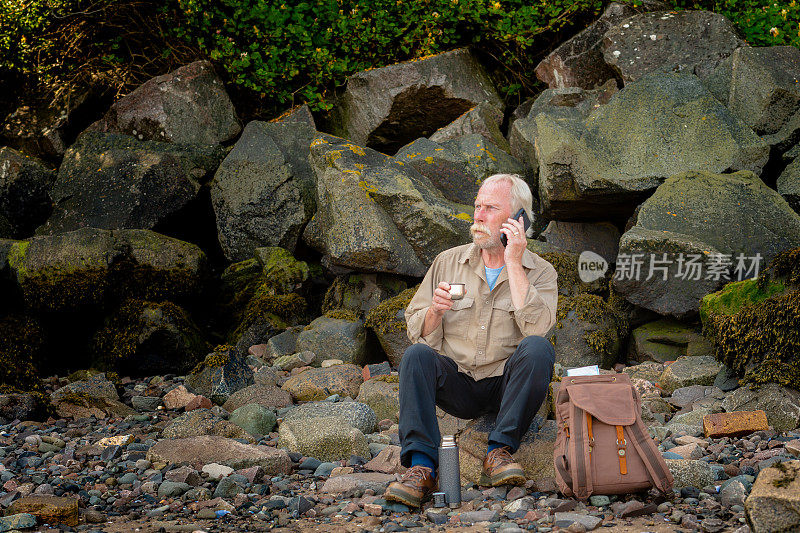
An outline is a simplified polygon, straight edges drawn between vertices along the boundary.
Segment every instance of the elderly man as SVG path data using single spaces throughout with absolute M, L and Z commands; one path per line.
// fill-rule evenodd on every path
M 526 248 L 527 240 L 522 218 L 509 218 L 521 208 L 531 214 L 532 196 L 528 186 L 518 175 L 498 174 L 484 180 L 475 200 L 474 224 L 471 228 L 473 243 L 446 250 L 437 256 L 405 312 L 409 338 L 415 343 L 406 350 L 400 366 L 399 415 L 399 434 L 402 448 L 401 463 L 409 468 L 400 481 L 391 483 L 383 497 L 418 508 L 435 487 L 440 437 L 435 409 L 437 405 L 458 418 L 475 418 L 487 412 L 497 412 L 495 429 L 491 432 L 481 480 L 482 485 L 523 484 L 526 478 L 521 467 L 512 457 L 546 395 L 553 371 L 554 349 L 544 336 L 556 323 L 557 273 L 552 265 Z M 463 299 L 452 300 L 449 283 L 465 283 Z M 501 235 L 507 236 L 507 246 L 501 242 Z

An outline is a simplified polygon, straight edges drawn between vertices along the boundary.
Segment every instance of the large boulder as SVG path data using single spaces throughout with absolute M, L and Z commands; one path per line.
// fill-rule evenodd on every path
M 429 57 L 356 73 L 348 79 L 345 93 L 334 111 L 335 130 L 338 135 L 350 139 L 356 144 L 369 147 L 390 154 L 417 137 L 430 135 L 481 102 L 487 101 L 495 107 L 502 109 L 502 102 L 484 69 L 467 49 L 458 49 Z
M 417 287 L 411 287 L 396 296 L 385 301 L 380 304 L 368 314 L 365 325 L 375 333 L 382 348 L 392 366 L 399 367 L 402 358 L 406 349 L 411 345 L 407 331 L 405 317 L 405 310 L 416 292 Z
M 128 300 L 108 320 L 106 326 L 94 337 L 95 358 L 96 366 L 101 369 L 117 371 L 123 375 L 138 376 L 172 373 L 186 373 L 199 363 L 208 352 L 209 347 L 201 332 L 184 309 L 171 302 L 149 302 L 141 300 Z
M 608 30 L 603 37 L 603 55 L 606 63 L 618 72 L 626 84 L 637 81 L 652 71 L 670 72 L 683 71 L 706 77 L 717 67 L 722 60 L 729 56 L 738 48 L 746 45 L 732 22 L 722 15 L 706 11 L 683 10 L 679 11 L 661 11 L 645 13 L 628 18 Z
M 311 148 L 311 164 L 317 178 L 317 211 L 304 233 L 304 239 L 324 254 L 323 262 L 329 266 L 366 271 L 422 276 L 437 254 L 446 249 L 469 242 L 469 229 L 472 219 L 465 206 L 459 206 L 445 199 L 429 180 L 402 162 L 369 149 L 362 148 L 335 137 L 320 134 L 313 142 Z
M 395 421 L 399 421 L 399 379 L 395 376 L 379 376 L 363 382 L 360 387 L 356 400 L 369 406 L 375 414 L 378 420 L 389 419 Z
M 315 209 L 315 182 L 308 161 L 309 146 L 315 135 L 315 128 L 299 123 L 269 123 L 254 121 L 247 124 L 240 138 L 218 168 L 211 186 L 211 195 L 220 243 L 227 258 L 232 261 L 239 261 L 252 257 L 255 248 L 265 246 L 278 246 L 294 251 L 302 231 Z
M 793 531 L 800 530 L 800 461 L 789 461 L 774 464 L 760 472 L 745 502 L 746 513 L 754 533 L 771 533 L 781 531 Z
M 323 400 L 334 394 L 355 398 L 362 382 L 362 372 L 360 367 L 352 364 L 344 364 L 323 368 L 314 368 L 291 377 L 282 385 L 282 389 L 288 392 L 297 401 Z
M 741 387 L 729 393 L 723 401 L 722 406 L 727 412 L 738 411 L 751 411 L 762 410 L 766 413 L 769 424 L 777 431 L 792 431 L 800 426 L 800 393 L 795 389 L 781 386 L 775 383 L 769 383 L 755 390 L 745 387 Z
M 780 152 L 786 151 L 800 140 L 800 89 L 797 82 L 800 77 L 800 50 L 793 46 L 769 46 L 765 47 L 743 47 L 738 49 L 704 82 L 721 102 L 746 123 L 770 145 Z
M 463 114 L 447 125 L 440 128 L 429 137 L 430 140 L 438 143 L 475 134 L 479 134 L 505 151 L 509 151 L 508 142 L 500 131 L 500 127 L 503 123 L 504 115 L 501 109 L 487 102 L 482 102 Z
M 53 99 L 29 99 L 28 95 L 22 96 L 23 103 L 9 114 L 0 126 L 0 136 L 3 144 L 39 158 L 56 163 L 63 155 L 65 150 L 73 140 L 78 130 L 85 126 L 87 118 L 96 115 L 98 107 L 106 107 L 110 104 L 102 93 L 102 84 L 96 84 L 92 88 L 79 84 L 64 84 L 59 87 L 59 96 Z
M 288 326 L 305 321 L 306 300 L 299 293 L 306 294 L 306 283 L 310 276 L 310 268 L 306 262 L 295 259 L 287 250 L 277 247 L 264 247 L 255 249 L 255 257 L 230 265 L 221 276 L 222 283 L 218 301 L 221 308 L 220 315 L 224 327 L 230 330 L 229 341 L 246 350 L 253 345 L 263 344 Z
M 363 403 L 352 401 L 336 402 L 322 401 L 304 403 L 292 409 L 284 415 L 284 421 L 293 420 L 298 421 L 324 417 L 336 417 L 345 420 L 348 425 L 367 435 L 375 430 L 377 421 L 376 414 L 371 407 Z
M 30 236 L 37 227 L 46 221 L 52 209 L 49 192 L 56 176 L 54 172 L 46 167 L 41 161 L 7 147 L 1 147 L 0 152 L 0 215 L 8 220 L 10 227 L 9 237 L 22 238 Z
M 165 299 L 180 300 L 196 293 L 199 283 L 205 274 L 206 256 L 198 246 L 145 230 L 126 230 L 114 231 L 85 228 L 57 235 L 34 237 L 26 241 L 13 242 L 8 252 L 8 267 L 13 278 L 21 289 L 26 304 L 30 309 L 54 311 L 103 307 L 110 296 L 118 298 L 129 297 L 160 301 Z
M 742 121 L 734 116 L 705 88 L 697 77 L 688 73 L 653 73 L 628 86 L 613 96 L 608 103 L 595 109 L 585 121 L 574 118 L 562 120 L 542 112 L 536 116 L 536 154 L 539 164 L 539 196 L 545 216 L 561 219 L 602 218 L 626 217 L 632 213 L 635 206 L 668 177 L 689 170 L 715 172 L 742 170 L 760 171 L 768 159 L 769 146 Z
M 346 363 L 364 364 L 368 356 L 364 321 L 355 317 L 345 318 L 334 318 L 327 316 L 321 316 L 310 323 L 299 335 L 296 345 L 296 352 L 309 351 L 316 355 L 314 364 L 318 365 L 326 359 L 338 359 Z
M 185 381 L 186 385 L 220 405 L 224 404 L 234 393 L 254 383 L 253 372 L 246 362 L 246 355 L 241 351 L 229 346 L 217 347 L 215 352 L 210 354 L 187 375 Z
M 629 355 L 632 359 L 640 362 L 651 361 L 662 363 L 669 361 L 674 361 L 683 356 L 706 355 L 713 351 L 713 347 L 703 336 L 700 332 L 689 326 L 672 319 L 662 319 L 639 326 L 631 331 L 631 335 Z
M 573 253 L 580 254 L 586 251 L 591 251 L 602 257 L 607 263 L 612 264 L 616 263 L 620 236 L 619 230 L 612 224 L 607 222 L 586 223 L 580 222 L 551 221 L 541 234 L 540 239 L 552 245 Z
M 225 90 L 224 85 L 208 61 L 196 61 L 163 75 L 151 79 L 115 103 L 101 120 L 90 126 L 89 130 L 119 133 L 133 136 L 139 139 L 180 143 L 214 144 L 232 140 L 241 130 L 233 105 Z
M 322 306 L 323 313 L 333 310 L 342 309 L 351 311 L 359 317 L 366 316 L 382 302 L 395 296 L 407 288 L 407 283 L 402 277 L 386 274 L 376 274 L 354 273 L 336 277 L 325 294 Z
M 800 245 L 800 218 L 777 192 L 766 186 L 754 173 L 742 171 L 731 174 L 716 174 L 708 172 L 689 172 L 670 177 L 639 208 L 635 226 L 622 236 L 614 283 L 614 288 L 630 302 L 665 315 L 680 317 L 696 315 L 702 297 L 719 289 L 728 280 L 756 276 L 759 261 L 769 261 L 783 250 Z
M 617 2 L 612 2 L 598 19 L 576 35 L 561 44 L 536 66 L 535 73 L 538 79 L 547 84 L 550 89 L 577 87 L 585 89 L 592 89 L 616 78 L 617 72 L 604 61 L 602 50 L 603 35 L 614 25 L 642 11 L 656 9 L 661 2 L 647 1 L 634 8 L 632 4 Z
M 165 439 L 158 442 L 147 450 L 147 459 L 154 463 L 181 464 L 204 464 L 216 463 L 225 465 L 235 469 L 241 469 L 256 466 L 262 467 L 267 475 L 288 474 L 292 471 L 291 459 L 286 451 L 267 446 L 260 446 L 241 443 L 235 440 L 218 436 L 205 435 L 195 437 L 176 439 Z
M 778 178 L 776 184 L 776 188 L 779 194 L 786 200 L 789 205 L 795 212 L 800 213 L 800 159 L 796 159 L 787 166 Z
M 418 139 L 400 149 L 395 156 L 398 161 L 415 169 L 430 180 L 444 195 L 448 200 L 465 205 L 471 205 L 474 201 L 482 181 L 491 175 L 500 173 L 513 174 L 524 174 L 524 169 L 522 164 L 491 141 L 479 134 L 470 134 L 455 139 L 439 142 L 423 138 Z
M 37 234 L 55 234 L 86 227 L 109 229 L 133 228 L 154 229 L 168 222 L 197 197 L 203 185 L 223 160 L 225 149 L 217 145 L 176 144 L 153 141 L 139 141 L 127 135 L 99 133 L 89 133 L 82 136 L 67 150 L 50 193 L 53 203 L 53 211 L 46 223 L 37 229 Z
M 559 296 L 557 315 L 557 322 L 549 337 L 555 348 L 556 362 L 567 368 L 594 365 L 599 365 L 604 368 L 611 368 L 617 361 L 622 351 L 622 340 L 626 333 L 623 329 L 623 321 L 615 309 L 608 305 L 600 296 L 589 294 L 580 294 L 574 297 Z
M 561 296 L 575 296 L 582 293 L 602 294 L 606 292 L 611 274 L 610 269 L 601 277 L 592 281 L 584 281 L 580 275 L 579 264 L 580 257 L 578 253 L 569 252 L 557 246 L 541 241 L 529 239 L 527 249 L 549 262 L 556 270 L 558 274 L 558 291 Z
M 362 432 L 348 424 L 345 419 L 338 417 L 320 417 L 307 419 L 285 420 L 279 426 L 279 437 L 278 446 L 282 448 L 324 461 L 348 460 L 353 454 L 366 459 L 370 457 L 369 448 L 365 437 Z
M 553 455 L 556 433 L 556 426 L 554 421 L 536 418 L 530 428 L 521 439 L 520 447 L 514 455 L 516 461 L 522 465 L 526 478 L 533 481 L 537 487 L 552 485 L 554 474 Z M 475 483 L 479 483 L 482 467 L 482 462 L 486 454 L 489 433 L 494 429 L 494 415 L 484 415 L 468 424 L 458 437 L 459 451 L 459 458 L 462 480 Z
M 607 103 L 618 90 L 614 79 L 595 89 L 583 89 L 579 87 L 553 88 L 544 91 L 534 99 L 530 99 L 517 108 L 512 115 L 509 124 L 508 135 L 511 153 L 514 157 L 521 161 L 526 169 L 536 175 L 539 167 L 535 146 L 538 135 L 536 121 L 537 115 L 544 113 L 556 119 L 564 119 L 585 120 L 594 109 Z M 534 190 L 538 192 L 538 178 L 534 182 Z

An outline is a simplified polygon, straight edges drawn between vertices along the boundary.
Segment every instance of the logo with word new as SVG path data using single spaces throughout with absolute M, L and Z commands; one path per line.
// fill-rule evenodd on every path
M 580 279 L 585 283 L 590 283 L 598 279 L 603 278 L 608 269 L 608 263 L 603 257 L 596 253 L 591 251 L 584 251 L 579 255 L 578 264 L 578 271 Z

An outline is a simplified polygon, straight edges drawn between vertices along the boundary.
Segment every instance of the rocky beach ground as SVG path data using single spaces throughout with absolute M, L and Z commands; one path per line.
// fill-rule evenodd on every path
M 683 413 L 650 427 L 676 479 L 675 492 L 667 498 L 656 493 L 593 497 L 586 503 L 561 497 L 554 489 L 552 478 L 530 479 L 524 487 L 480 487 L 467 481 L 463 486 L 463 504 L 457 509 L 436 509 L 429 503 L 419 510 L 381 499 L 382 491 L 399 470 L 397 425 L 389 418 L 375 423 L 374 412 L 364 404 L 335 395 L 322 402 L 271 409 L 263 408 L 271 391 L 276 398 L 291 375 L 302 377 L 307 366 L 288 372 L 254 365 L 256 384 L 248 387 L 259 408 L 243 417 L 242 407 L 229 411 L 186 389 L 183 376 L 159 376 L 138 380 L 123 378 L 113 385 L 103 373 L 72 382 L 54 377 L 45 381 L 52 398 L 68 398 L 57 403 L 59 415 L 43 422 L 12 420 L 0 427 L 1 482 L 0 502 L 7 516 L 0 518 L 0 530 L 116 532 L 129 531 L 370 531 L 381 532 L 423 530 L 582 532 L 602 528 L 609 531 L 750 531 L 747 519 L 758 520 L 758 513 L 774 513 L 780 502 L 797 502 L 799 479 L 772 484 L 774 508 L 752 505 L 748 498 L 758 477 L 800 454 L 800 432 L 765 429 L 737 437 L 703 437 L 697 414 L 720 411 L 727 395 L 716 386 L 688 385 L 660 399 L 670 405 L 684 404 Z M 349 423 L 378 430 L 365 435 L 366 450 L 350 436 L 316 441 L 318 455 L 362 449 L 347 460 L 327 460 L 283 448 L 287 437 L 276 432 L 276 417 L 284 423 L 304 409 L 296 438 L 307 442 L 316 423 L 337 423 L 341 418 L 318 418 L 321 412 L 349 418 Z M 784 463 L 783 470 L 797 469 L 797 461 Z M 640 365 L 627 368 L 628 372 L 645 370 Z M 322 369 L 333 373 L 342 364 Z M 6 400 L 4 415 L 12 413 Z M 635 378 L 640 388 L 647 381 Z M 333 435 L 331 427 L 320 430 Z

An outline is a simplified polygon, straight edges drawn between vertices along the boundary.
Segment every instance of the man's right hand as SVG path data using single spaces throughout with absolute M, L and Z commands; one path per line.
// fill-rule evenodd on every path
M 446 311 L 452 308 L 453 302 L 449 293 L 450 285 L 446 282 L 441 281 L 434 291 L 432 302 L 431 309 L 437 316 L 443 316 Z

